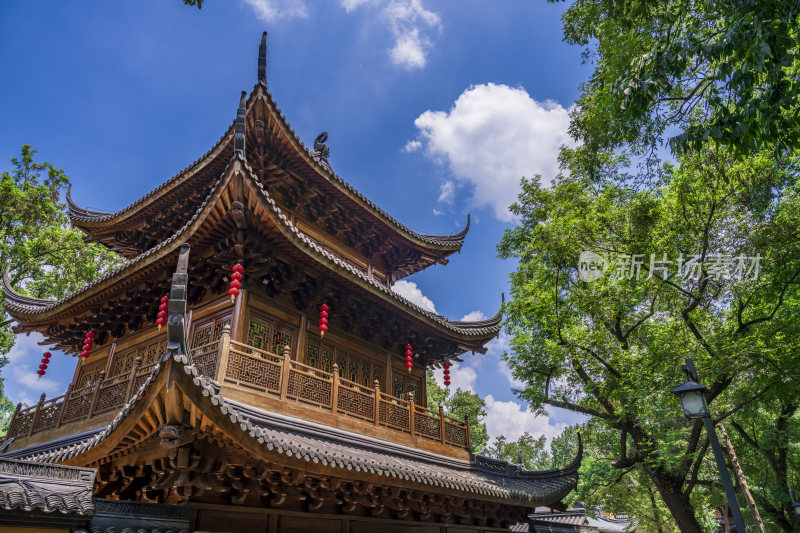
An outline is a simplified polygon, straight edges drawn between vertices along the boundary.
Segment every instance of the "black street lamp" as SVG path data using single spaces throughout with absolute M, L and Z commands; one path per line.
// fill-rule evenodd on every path
M 710 389 L 699 383 L 699 379 L 692 359 L 686 359 L 686 364 L 681 367 L 686 374 L 688 381 L 671 391 L 680 398 L 685 417 L 689 419 L 702 418 L 708 434 L 709 442 L 714 453 L 721 479 L 727 498 L 730 510 L 738 533 L 745 533 L 746 531 L 734 489 L 721 449 L 705 396 L 705 392 Z

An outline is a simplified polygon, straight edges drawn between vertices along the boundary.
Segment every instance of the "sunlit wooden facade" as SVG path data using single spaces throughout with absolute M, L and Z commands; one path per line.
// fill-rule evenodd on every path
M 460 531 L 490 530 L 523 520 L 533 506 L 555 504 L 575 486 L 577 463 L 558 471 L 534 472 L 472 453 L 468 421 L 451 417 L 438 406 L 426 406 L 425 371 L 470 351 L 481 352 L 500 329 L 500 314 L 480 322 L 457 322 L 424 310 L 391 291 L 397 280 L 435 264 L 445 264 L 461 247 L 470 225 L 453 236 L 417 234 L 382 211 L 333 172 L 322 134 L 310 151 L 297 138 L 273 100 L 266 83 L 266 42 L 261 40 L 258 82 L 250 95 L 242 94 L 236 121 L 209 152 L 139 200 L 114 214 L 83 210 L 68 197 L 73 224 L 85 232 L 89 241 L 101 243 L 130 259 L 125 265 L 61 301 L 36 300 L 17 293 L 5 277 L 6 310 L 18 321 L 17 332 L 41 331 L 49 345 L 77 355 L 87 330 L 97 334 L 90 358 L 80 359 L 66 394 L 15 411 L 5 452 L 11 457 L 97 468 L 96 497 L 192 507 L 192 529 L 215 531 L 370 531 L 379 530 Z M 179 320 L 186 350 L 167 350 L 168 335 L 153 324 L 161 297 L 171 292 L 170 320 Z M 233 264 L 244 265 L 243 289 L 234 301 L 226 294 Z M 329 329 L 323 338 L 318 331 L 318 307 L 324 303 L 330 307 Z M 186 285 L 176 292 L 175 273 L 182 259 Z M 405 369 L 404 345 L 413 345 L 413 369 Z

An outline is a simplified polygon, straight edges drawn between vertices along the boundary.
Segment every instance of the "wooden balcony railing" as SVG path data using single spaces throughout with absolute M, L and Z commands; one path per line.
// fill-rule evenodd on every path
M 325 411 L 390 431 L 401 433 L 443 445 L 470 450 L 471 445 L 468 419 L 459 420 L 446 415 L 442 408 L 431 410 L 416 404 L 411 394 L 406 398 L 399 398 L 381 391 L 380 384 L 376 379 L 373 387 L 367 387 L 340 377 L 337 364 L 333 364 L 333 372 L 326 372 L 291 360 L 289 346 L 284 347 L 284 354 L 276 354 L 231 340 L 229 326 L 225 326 L 220 340 L 191 349 L 192 362 L 201 373 L 224 385 L 257 393 L 281 402 Z M 138 358 L 130 371 L 106 379 L 102 372 L 96 383 L 80 389 L 68 389 L 64 395 L 45 401 L 44 393 L 36 406 L 23 409 L 18 405 L 10 423 L 8 437 L 23 438 L 79 420 L 85 420 L 121 408 L 149 375 L 153 365 L 141 366 Z

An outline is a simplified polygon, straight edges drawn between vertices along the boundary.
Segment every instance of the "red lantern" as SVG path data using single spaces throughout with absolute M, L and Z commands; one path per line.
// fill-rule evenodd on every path
M 228 293 L 231 297 L 232 303 L 235 303 L 235 299 L 239 294 L 242 286 L 241 282 L 243 278 L 243 266 L 238 263 L 232 266 L 233 272 L 231 276 L 231 281 L 229 285 L 230 287 Z
M 444 384 L 447 388 L 448 387 L 450 386 L 450 369 L 451 365 L 449 363 L 445 363 L 443 364 Z
M 405 347 L 405 365 L 409 373 L 413 367 L 413 354 L 412 347 L 409 343 Z
M 90 352 L 93 344 L 94 343 L 95 333 L 90 331 L 86 333 L 83 347 L 79 357 L 87 358 L 90 356 Z
M 328 330 L 328 312 L 329 308 L 326 304 L 322 304 L 319 308 L 320 311 L 319 316 L 319 324 L 318 331 L 320 332 L 320 336 L 323 337 L 325 332 Z
M 52 355 L 50 352 L 44 352 L 41 360 L 41 364 L 39 366 L 39 370 L 37 370 L 38 378 L 39 379 L 45 374 Z
M 163 296 L 160 300 L 159 311 L 157 315 L 156 323 L 160 332 L 161 327 L 167 323 L 168 308 L 169 296 Z

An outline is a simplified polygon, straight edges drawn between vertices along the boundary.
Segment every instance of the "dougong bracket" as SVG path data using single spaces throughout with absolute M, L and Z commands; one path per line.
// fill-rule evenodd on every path
M 172 279 L 168 310 L 167 331 L 168 343 L 165 357 L 188 356 L 188 349 L 186 324 L 188 276 L 188 263 L 190 247 L 188 244 L 183 244 L 180 249 L 177 267 Z

